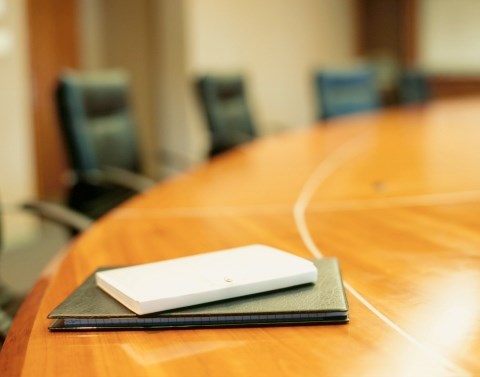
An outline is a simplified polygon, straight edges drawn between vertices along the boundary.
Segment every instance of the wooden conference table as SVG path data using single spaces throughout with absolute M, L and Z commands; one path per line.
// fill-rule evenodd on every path
M 101 220 L 72 244 L 53 273 L 39 280 L 16 320 L 1 355 L 0 375 L 8 376 L 307 376 L 480 376 L 480 99 L 463 99 L 449 102 L 435 102 L 420 108 L 413 107 L 352 116 L 259 140 L 159 185 Z M 116 332 L 49 333 L 46 315 L 100 265 L 135 264 L 223 249 L 253 243 L 264 243 L 306 257 L 321 256 L 338 257 L 343 274 L 350 306 L 350 323 L 346 325 Z

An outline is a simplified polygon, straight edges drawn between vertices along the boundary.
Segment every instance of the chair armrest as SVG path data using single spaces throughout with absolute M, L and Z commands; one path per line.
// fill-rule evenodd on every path
M 66 227 L 75 233 L 80 233 L 86 230 L 94 221 L 90 218 L 61 205 L 53 203 L 38 201 L 30 201 L 23 203 L 22 208 L 34 213 L 39 216 L 48 220 Z
M 78 178 L 82 181 L 94 186 L 108 185 L 108 184 L 124 188 L 132 191 L 135 193 L 142 193 L 155 185 L 155 181 L 142 175 L 116 167 L 105 167 L 100 170 L 91 171 L 87 174 L 83 175 Z
M 151 188 L 155 185 L 155 181 L 145 176 L 138 174 L 134 173 L 130 171 L 115 167 L 105 167 L 100 173 L 103 180 L 138 192 L 142 192 L 146 191 Z

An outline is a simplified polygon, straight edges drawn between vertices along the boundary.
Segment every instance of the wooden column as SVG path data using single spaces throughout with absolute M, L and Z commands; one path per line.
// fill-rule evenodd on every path
M 64 178 L 68 165 L 62 139 L 57 121 L 57 117 L 54 100 L 54 91 L 57 78 L 60 72 L 67 67 L 74 68 L 78 66 L 78 49 L 77 10 L 76 0 L 28 0 L 28 18 L 30 53 L 31 77 L 33 97 L 32 105 L 33 109 L 33 132 L 34 138 L 38 196 L 43 199 L 57 199 L 63 196 L 65 185 Z

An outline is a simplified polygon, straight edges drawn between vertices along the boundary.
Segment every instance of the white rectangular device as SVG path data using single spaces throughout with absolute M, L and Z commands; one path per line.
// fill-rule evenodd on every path
M 317 282 L 317 269 L 312 261 L 275 248 L 263 245 L 249 245 L 240 247 L 173 259 L 97 272 L 96 277 L 96 285 L 135 313 L 140 315 L 247 295 L 309 283 Z

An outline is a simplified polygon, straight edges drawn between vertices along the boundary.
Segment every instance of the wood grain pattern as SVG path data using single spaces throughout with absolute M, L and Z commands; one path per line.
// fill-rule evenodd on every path
M 480 374 L 480 193 L 480 164 L 478 142 L 480 135 L 480 99 L 464 99 L 343 118 L 289 133 L 280 134 L 254 142 L 160 185 L 109 214 L 72 244 L 62 264 L 46 289 L 33 322 L 25 315 L 18 317 L 0 365 L 2 371 L 8 366 L 6 375 L 39 376 L 67 375 L 138 376 L 249 376 L 253 375 L 294 376 L 474 376 Z M 352 321 L 347 325 L 265 328 L 156 331 L 150 332 L 48 333 L 46 315 L 100 265 L 141 263 L 243 245 L 250 243 L 264 243 L 307 257 L 317 254 L 338 257 L 347 287 Z M 24 358 L 8 358 L 15 347 L 24 347 Z M 17 329 L 31 326 L 31 333 L 23 333 Z
M 32 84 L 32 103 L 33 125 L 32 132 L 34 136 L 38 196 L 43 199 L 58 200 L 64 197 L 67 189 L 65 176 L 69 168 L 64 143 L 58 122 L 55 101 L 55 90 L 58 77 L 64 69 L 77 68 L 79 64 L 77 15 L 78 1 L 74 0 L 46 0 L 42 1 L 28 0 L 26 7 L 28 14 L 28 26 L 30 65 Z

